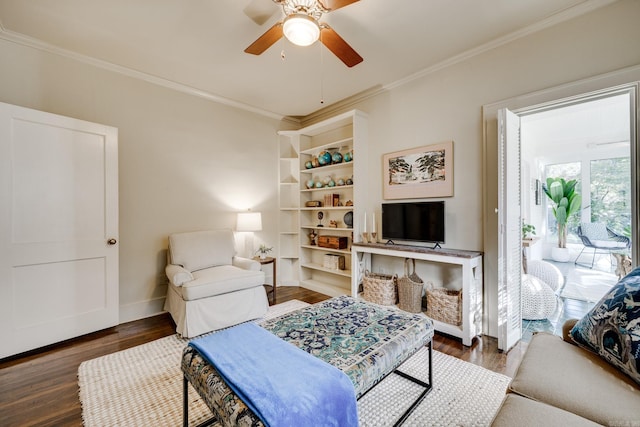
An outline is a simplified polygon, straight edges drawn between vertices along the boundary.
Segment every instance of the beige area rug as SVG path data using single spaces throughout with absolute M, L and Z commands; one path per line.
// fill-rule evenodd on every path
M 188 341 L 175 335 L 85 362 L 80 365 L 78 374 L 84 424 L 89 427 L 106 426 L 150 426 L 157 427 L 182 425 L 182 377 L 180 366 L 182 350 Z M 433 351 L 434 387 L 404 425 L 411 426 L 487 426 L 501 404 L 510 378 L 444 354 Z M 361 426 L 389 426 L 393 424 L 421 391 L 420 387 L 395 375 L 391 375 L 358 401 Z M 423 348 L 402 365 L 402 370 L 424 380 L 428 380 L 428 350 Z M 211 416 L 210 411 L 190 386 L 190 425 L 197 425 Z M 290 301 L 270 308 L 266 318 L 275 317 L 308 304 L 298 301 Z
M 560 294 L 561 297 L 579 300 L 589 302 L 597 302 L 617 283 L 618 279 L 615 274 L 596 270 L 580 268 L 576 268 L 569 271 L 566 282 Z

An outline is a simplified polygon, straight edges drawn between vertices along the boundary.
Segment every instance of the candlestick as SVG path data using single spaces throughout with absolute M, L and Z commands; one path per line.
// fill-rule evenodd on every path
M 371 238 L 371 243 L 376 243 L 377 241 L 377 235 L 376 218 L 375 211 L 372 215 L 372 221 L 371 234 L 370 232 Z

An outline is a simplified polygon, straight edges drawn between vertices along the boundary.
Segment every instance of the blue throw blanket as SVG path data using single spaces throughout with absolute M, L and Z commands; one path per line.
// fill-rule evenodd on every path
M 193 341 L 189 343 L 213 366 L 228 385 L 268 427 L 296 426 L 358 426 L 358 416 L 354 386 L 346 374 L 333 366 L 286 342 L 253 323 L 245 323 Z

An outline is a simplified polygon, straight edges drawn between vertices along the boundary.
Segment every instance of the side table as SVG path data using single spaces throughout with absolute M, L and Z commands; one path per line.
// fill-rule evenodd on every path
M 272 304 L 276 303 L 276 258 L 272 257 L 261 258 L 259 257 L 254 257 L 253 259 L 263 265 L 273 264 L 273 285 L 266 284 L 264 285 L 267 291 L 267 295 L 272 294 Z

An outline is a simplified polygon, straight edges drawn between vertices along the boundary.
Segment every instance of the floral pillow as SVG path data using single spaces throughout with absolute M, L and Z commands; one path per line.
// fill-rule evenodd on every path
M 577 322 L 570 333 L 573 340 L 581 346 L 595 352 L 628 375 L 640 385 L 640 267 L 635 269 L 616 284 L 594 307 L 590 312 Z

